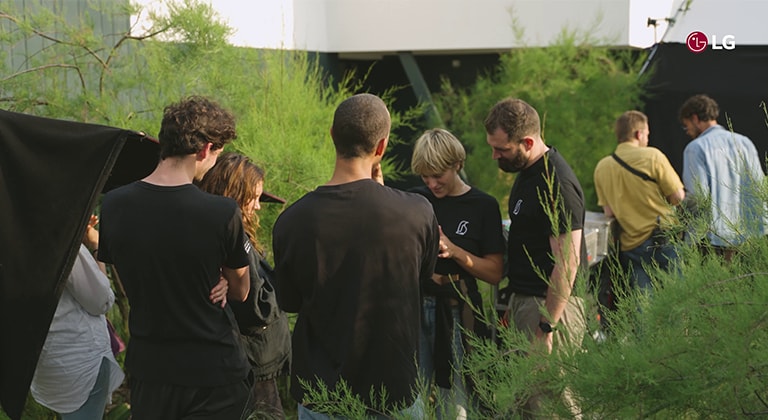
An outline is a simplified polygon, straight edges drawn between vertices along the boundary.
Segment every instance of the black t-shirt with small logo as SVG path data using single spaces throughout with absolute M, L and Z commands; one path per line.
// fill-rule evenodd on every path
M 473 187 L 463 195 L 438 198 L 424 185 L 411 190 L 426 197 L 431 203 L 441 229 L 451 242 L 472 254 L 480 257 L 491 254 L 503 254 L 505 249 L 499 206 L 495 198 Z M 454 259 L 438 258 L 435 267 L 435 273 L 444 275 L 451 274 L 457 274 L 466 281 L 469 294 L 475 304 L 480 303 L 477 283 L 474 277 L 467 272 Z M 431 280 L 422 285 L 426 295 L 439 295 L 446 290 Z M 455 290 L 449 285 L 448 290 Z
M 531 166 L 518 174 L 512 187 L 509 199 L 510 226 L 508 244 L 508 266 L 509 290 L 515 293 L 545 297 L 548 287 L 547 281 L 553 270 L 554 264 L 549 240 L 551 236 L 566 233 L 573 230 L 583 229 L 585 216 L 584 197 L 580 183 L 572 169 L 556 149 L 551 148 L 544 156 Z M 586 262 L 586 247 L 582 238 L 581 261 Z M 551 218 L 556 215 L 557 226 L 553 228 Z M 542 278 L 542 274 L 546 276 L 546 280 Z

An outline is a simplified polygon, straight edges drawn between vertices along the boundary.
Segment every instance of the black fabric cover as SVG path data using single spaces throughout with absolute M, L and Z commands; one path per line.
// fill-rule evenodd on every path
M 148 175 L 157 164 L 158 143 L 140 133 L 110 127 L 43 118 L 0 110 L 0 405 L 12 419 L 20 419 L 39 355 L 66 279 L 70 272 L 88 220 L 98 201 L 101 192 Z
M 719 103 L 720 110 L 719 123 L 728 129 L 726 115 L 731 121 L 733 130 L 748 137 L 753 141 L 764 164 L 768 150 L 768 130 L 765 113 L 761 107 L 762 102 L 768 102 L 768 46 L 738 45 L 732 50 L 717 50 L 707 49 L 700 54 L 691 53 L 683 43 L 666 43 L 654 45 L 650 61 L 651 77 L 646 86 L 648 95 L 645 99 L 645 112 L 649 119 L 650 136 L 649 143 L 666 154 L 678 174 L 682 173 L 683 150 L 691 140 L 685 133 L 678 118 L 680 108 L 684 101 L 695 94 L 707 94 Z

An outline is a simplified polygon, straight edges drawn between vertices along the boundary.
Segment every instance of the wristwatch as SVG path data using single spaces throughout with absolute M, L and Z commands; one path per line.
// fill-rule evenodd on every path
M 549 322 L 544 321 L 540 321 L 539 323 L 539 327 L 543 332 L 548 334 L 553 332 L 554 328 Z

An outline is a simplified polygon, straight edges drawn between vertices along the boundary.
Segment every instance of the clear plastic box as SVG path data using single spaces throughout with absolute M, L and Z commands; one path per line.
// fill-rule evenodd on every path
M 612 245 L 613 241 L 613 234 L 616 224 L 614 217 L 607 217 L 604 213 L 587 211 L 586 213 L 584 230 L 585 236 L 585 241 L 587 241 L 588 250 L 589 252 L 589 242 L 586 238 L 587 233 L 588 233 L 595 229 L 597 229 L 595 258 L 589 260 L 591 262 L 599 257 L 608 255 L 609 249 Z

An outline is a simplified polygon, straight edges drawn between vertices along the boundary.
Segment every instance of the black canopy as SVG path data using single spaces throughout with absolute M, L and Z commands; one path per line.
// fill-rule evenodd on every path
M 66 279 L 70 272 L 90 215 L 96 206 L 102 192 L 148 175 L 156 166 L 158 155 L 158 143 L 141 133 L 111 127 L 43 118 L 0 110 L 0 405 L 12 419 L 20 419 L 39 355 Z
M 646 87 L 648 96 L 645 100 L 645 112 L 649 118 L 650 144 L 664 152 L 678 173 L 682 173 L 682 160 L 684 147 L 691 141 L 682 129 L 678 116 L 679 108 L 688 97 L 701 93 L 708 95 L 718 102 L 721 111 L 718 122 L 728 129 L 727 117 L 731 122 L 733 130 L 748 137 L 755 143 L 761 159 L 765 163 L 768 146 L 768 130 L 765 113 L 760 104 L 768 101 L 768 46 L 758 45 L 738 45 L 732 50 L 707 50 L 698 54 L 689 51 L 684 43 L 662 43 L 654 46 L 649 63 L 653 73 Z

